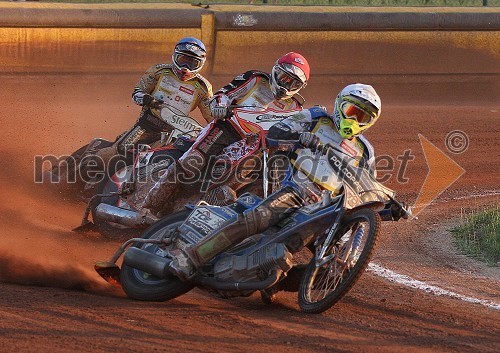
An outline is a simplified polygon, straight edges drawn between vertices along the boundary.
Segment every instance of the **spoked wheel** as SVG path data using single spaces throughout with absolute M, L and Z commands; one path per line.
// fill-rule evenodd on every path
M 322 261 L 317 262 L 315 258 L 312 259 L 307 268 L 299 288 L 298 299 L 301 310 L 308 313 L 320 313 L 328 309 L 344 296 L 356 282 L 367 266 L 374 250 L 381 227 L 381 220 L 379 214 L 370 209 L 360 209 L 347 216 L 342 223 L 338 240 L 328 248 Z
M 158 278 L 150 274 L 128 266 L 123 264 L 121 271 L 120 280 L 123 289 L 128 297 L 139 300 L 148 301 L 166 301 L 179 296 L 187 292 L 193 288 L 192 284 L 188 282 L 184 282 L 175 277 L 169 277 L 165 279 Z M 146 239 L 150 239 L 154 238 L 159 239 L 167 232 L 176 228 L 187 218 L 191 211 L 185 210 L 162 219 L 149 228 L 143 233 L 142 238 Z M 149 244 L 136 244 L 135 246 L 151 253 L 159 255 L 163 255 L 165 251 L 156 244 Z

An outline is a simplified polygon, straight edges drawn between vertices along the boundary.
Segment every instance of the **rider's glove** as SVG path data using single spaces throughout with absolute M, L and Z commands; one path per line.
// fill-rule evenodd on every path
M 313 133 L 309 132 L 302 132 L 299 137 L 299 140 L 300 144 L 307 148 L 312 148 L 310 149 L 316 150 L 318 147 L 320 143 L 320 139 Z
M 230 100 L 229 99 L 226 95 L 222 94 L 218 94 L 211 99 L 209 103 L 210 112 L 213 118 L 216 119 L 223 119 L 227 118 L 229 111 Z
M 143 105 L 147 106 L 154 109 L 159 109 L 160 107 L 164 102 L 160 100 L 155 99 L 152 95 L 148 94 L 145 94 L 143 97 Z
M 312 108 L 313 110 L 323 113 L 323 114 L 328 116 L 329 115 L 327 111 L 327 108 L 325 106 L 321 105 L 314 105 Z

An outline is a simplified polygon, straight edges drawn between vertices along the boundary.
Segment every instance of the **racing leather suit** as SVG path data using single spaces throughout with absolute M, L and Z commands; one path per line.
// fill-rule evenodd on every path
M 146 94 L 153 96 L 157 100 L 161 100 L 183 113 L 187 115 L 196 108 L 199 108 L 205 120 L 211 121 L 211 117 L 208 105 L 209 99 L 213 96 L 212 87 L 209 81 L 199 74 L 188 80 L 182 81 L 176 76 L 173 70 L 173 64 L 156 64 L 149 68 L 140 79 L 133 91 L 132 97 L 135 103 L 143 107 L 138 119 L 132 128 L 126 131 L 118 137 L 112 146 L 98 151 L 97 155 L 101 157 L 106 165 L 110 158 L 117 154 L 125 154 L 127 146 L 136 145 L 139 143 L 145 144 L 149 144 L 160 139 L 161 131 L 169 131 L 169 127 L 165 122 L 161 120 L 159 110 L 144 105 L 143 99 Z
M 182 266 L 175 259 L 172 268 L 182 278 L 189 277 L 191 270 L 199 267 L 221 252 L 237 244 L 249 236 L 261 232 L 283 220 L 297 209 L 309 204 L 320 201 L 322 191 L 326 189 L 335 194 L 340 189 L 341 181 L 339 175 L 333 175 L 330 169 L 326 180 L 320 166 L 314 164 L 320 164 L 319 158 L 308 158 L 312 163 L 302 163 L 297 156 L 304 155 L 301 151 L 312 151 L 303 147 L 295 150 L 291 163 L 294 167 L 294 173 L 291 180 L 283 183 L 283 187 L 274 193 L 254 207 L 243 212 L 234 223 L 227 225 L 222 229 L 216 229 L 199 243 L 187 248 L 181 256 L 181 263 L 191 263 L 193 266 Z M 344 139 L 339 135 L 333 122 L 324 109 L 315 107 L 309 109 L 305 109 L 281 121 L 270 128 L 267 139 L 270 145 L 274 144 L 297 145 L 302 132 L 311 132 L 320 139 L 323 144 L 327 143 L 340 149 L 350 157 L 345 159 L 355 166 L 363 166 L 375 174 L 375 163 L 373 147 L 362 135 L 349 140 Z
M 177 164 L 172 164 L 151 189 L 144 203 L 144 207 L 148 208 L 154 213 L 161 211 L 169 201 L 174 201 L 176 197 L 184 188 L 184 183 L 178 181 L 194 171 L 199 175 L 188 179 L 201 181 L 204 169 L 211 164 L 211 158 L 215 157 L 226 147 L 245 138 L 245 134 L 238 124 L 237 120 L 232 117 L 224 120 L 215 119 L 203 129 L 193 145 L 179 160 Z M 271 90 L 269 74 L 259 71 L 252 70 L 237 76 L 228 84 L 215 93 L 213 100 L 224 94 L 229 100 L 231 104 L 248 107 L 265 108 L 271 107 L 277 110 L 288 110 L 300 108 L 300 103 L 294 98 L 290 98 L 279 101 L 275 99 Z

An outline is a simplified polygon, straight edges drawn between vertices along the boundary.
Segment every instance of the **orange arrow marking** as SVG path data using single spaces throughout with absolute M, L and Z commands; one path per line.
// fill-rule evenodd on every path
M 436 198 L 457 180 L 465 173 L 464 169 L 428 140 L 423 135 L 419 134 L 419 138 L 429 170 L 416 201 L 412 214 L 416 216 Z

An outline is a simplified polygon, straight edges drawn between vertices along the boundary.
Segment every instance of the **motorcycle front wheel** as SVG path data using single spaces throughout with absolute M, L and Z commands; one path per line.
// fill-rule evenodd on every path
M 298 300 L 301 310 L 308 313 L 320 313 L 330 308 L 348 292 L 356 282 L 367 266 L 374 250 L 381 227 L 380 215 L 371 209 L 360 209 L 345 217 L 340 227 L 336 242 L 329 246 L 323 258 L 329 261 L 318 264 L 315 258 L 310 261 L 300 285 L 298 295 Z
M 182 281 L 175 277 L 171 277 L 164 279 L 156 277 L 150 274 L 123 264 L 121 271 L 120 278 L 122 287 L 129 298 L 145 301 L 166 301 L 179 296 L 189 291 L 194 287 L 191 283 Z M 160 238 L 169 230 L 174 229 L 180 225 L 187 218 L 191 211 L 185 210 L 173 214 L 160 220 L 144 231 L 141 237 L 145 239 Z M 133 245 L 151 253 L 163 255 L 164 251 L 156 244 L 135 244 Z

